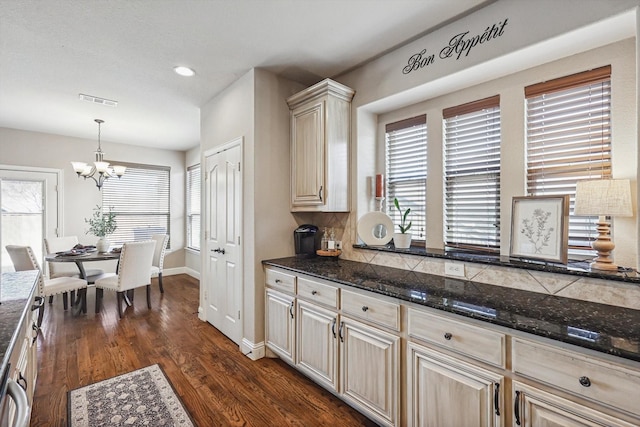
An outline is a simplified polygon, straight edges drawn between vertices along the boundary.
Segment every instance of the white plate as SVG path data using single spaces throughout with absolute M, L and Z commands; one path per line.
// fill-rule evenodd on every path
M 375 211 L 367 213 L 360 218 L 357 224 L 357 232 L 359 237 L 366 245 L 373 246 L 383 246 L 390 242 L 393 236 L 393 223 L 390 217 L 386 213 Z

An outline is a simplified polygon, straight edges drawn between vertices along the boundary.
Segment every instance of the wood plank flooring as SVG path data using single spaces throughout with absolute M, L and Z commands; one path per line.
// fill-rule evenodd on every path
M 39 373 L 35 392 L 31 426 L 67 426 L 67 391 L 156 363 L 162 367 L 197 425 L 201 427 L 220 426 L 371 426 L 375 424 L 324 389 L 318 386 L 279 359 L 262 359 L 254 362 L 242 354 L 237 346 L 208 323 L 200 321 L 197 316 L 199 292 L 197 280 L 185 275 L 163 277 L 165 293 L 160 295 L 155 278 L 152 288 L 152 310 L 147 310 L 144 287 L 136 291 L 133 306 L 128 308 L 122 319 L 118 319 L 115 293 L 105 292 L 102 311 L 96 315 L 94 311 L 95 291 L 90 287 L 88 294 L 88 314 L 75 317 L 63 310 L 60 296 L 51 305 L 46 304 L 41 336 L 38 341 Z

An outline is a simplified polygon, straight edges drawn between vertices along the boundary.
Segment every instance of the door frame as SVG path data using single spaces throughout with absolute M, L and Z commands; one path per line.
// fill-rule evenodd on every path
M 200 162 L 202 170 L 206 172 L 206 158 L 239 146 L 240 150 L 241 167 L 240 172 L 240 183 L 239 220 L 241 233 L 240 240 L 240 244 L 241 254 L 238 261 L 238 265 L 240 273 L 240 282 L 242 286 L 240 290 L 241 334 L 241 341 L 244 336 L 244 263 L 245 256 L 244 246 L 244 137 L 240 136 L 224 143 L 204 151 L 201 156 Z M 207 229 L 206 224 L 203 228 L 201 224 L 200 243 L 201 268 L 200 291 L 200 305 L 198 312 L 200 320 L 207 322 L 207 316 L 206 311 L 208 304 L 205 294 L 208 279 L 208 269 L 206 268 L 208 255 L 206 249 L 206 235 Z M 209 195 L 206 190 L 206 178 L 201 179 L 201 196 L 201 216 L 207 218 L 209 213 L 207 209 L 209 199 Z

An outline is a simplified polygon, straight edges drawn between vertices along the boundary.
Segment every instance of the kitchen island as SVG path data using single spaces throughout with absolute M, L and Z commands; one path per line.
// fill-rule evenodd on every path
M 37 332 L 33 330 L 33 310 L 34 296 L 37 292 L 38 270 L 17 272 L 3 273 L 0 280 L 0 357 L 2 361 L 0 372 L 2 398 L 0 407 L 0 411 L 4 408 L 4 413 L 0 413 L 0 424 L 7 421 L 6 419 L 9 415 L 5 402 L 7 383 L 9 379 L 15 379 L 26 391 L 30 403 L 35 385 L 37 362 L 35 354 L 36 347 L 33 338 Z

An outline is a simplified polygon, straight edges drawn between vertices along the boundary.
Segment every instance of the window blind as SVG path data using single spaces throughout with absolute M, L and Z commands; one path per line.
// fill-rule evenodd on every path
M 201 187 L 201 170 L 200 165 L 195 165 L 187 168 L 187 246 L 192 249 L 199 250 L 200 248 L 200 231 L 201 217 L 200 213 Z
M 500 246 L 500 149 L 501 137 L 499 96 L 488 98 L 443 110 L 444 126 L 444 202 L 445 226 L 444 238 L 446 246 L 498 251 Z
M 397 226 L 401 221 L 400 214 L 394 205 L 394 198 L 397 198 L 402 210 L 411 209 L 408 219 L 412 222 L 412 240 L 425 241 L 426 219 L 426 190 L 427 168 L 427 138 L 426 115 L 419 116 L 386 125 L 386 193 L 387 212 L 396 226 L 393 232 L 398 231 Z
M 530 196 L 570 194 L 570 208 L 568 244 L 570 255 L 593 254 L 589 242 L 596 236 L 595 225 L 598 217 L 588 216 L 574 216 L 576 181 L 609 177 L 611 173 L 611 93 L 610 66 L 597 69 L 525 88 L 527 119 L 527 191 Z
M 147 240 L 154 234 L 170 234 L 170 167 L 120 163 L 127 167 L 126 173 L 120 178 L 111 178 L 106 180 L 102 188 L 102 211 L 107 212 L 111 207 L 116 215 L 117 229 L 109 238 L 112 244 L 121 244 L 127 242 Z

